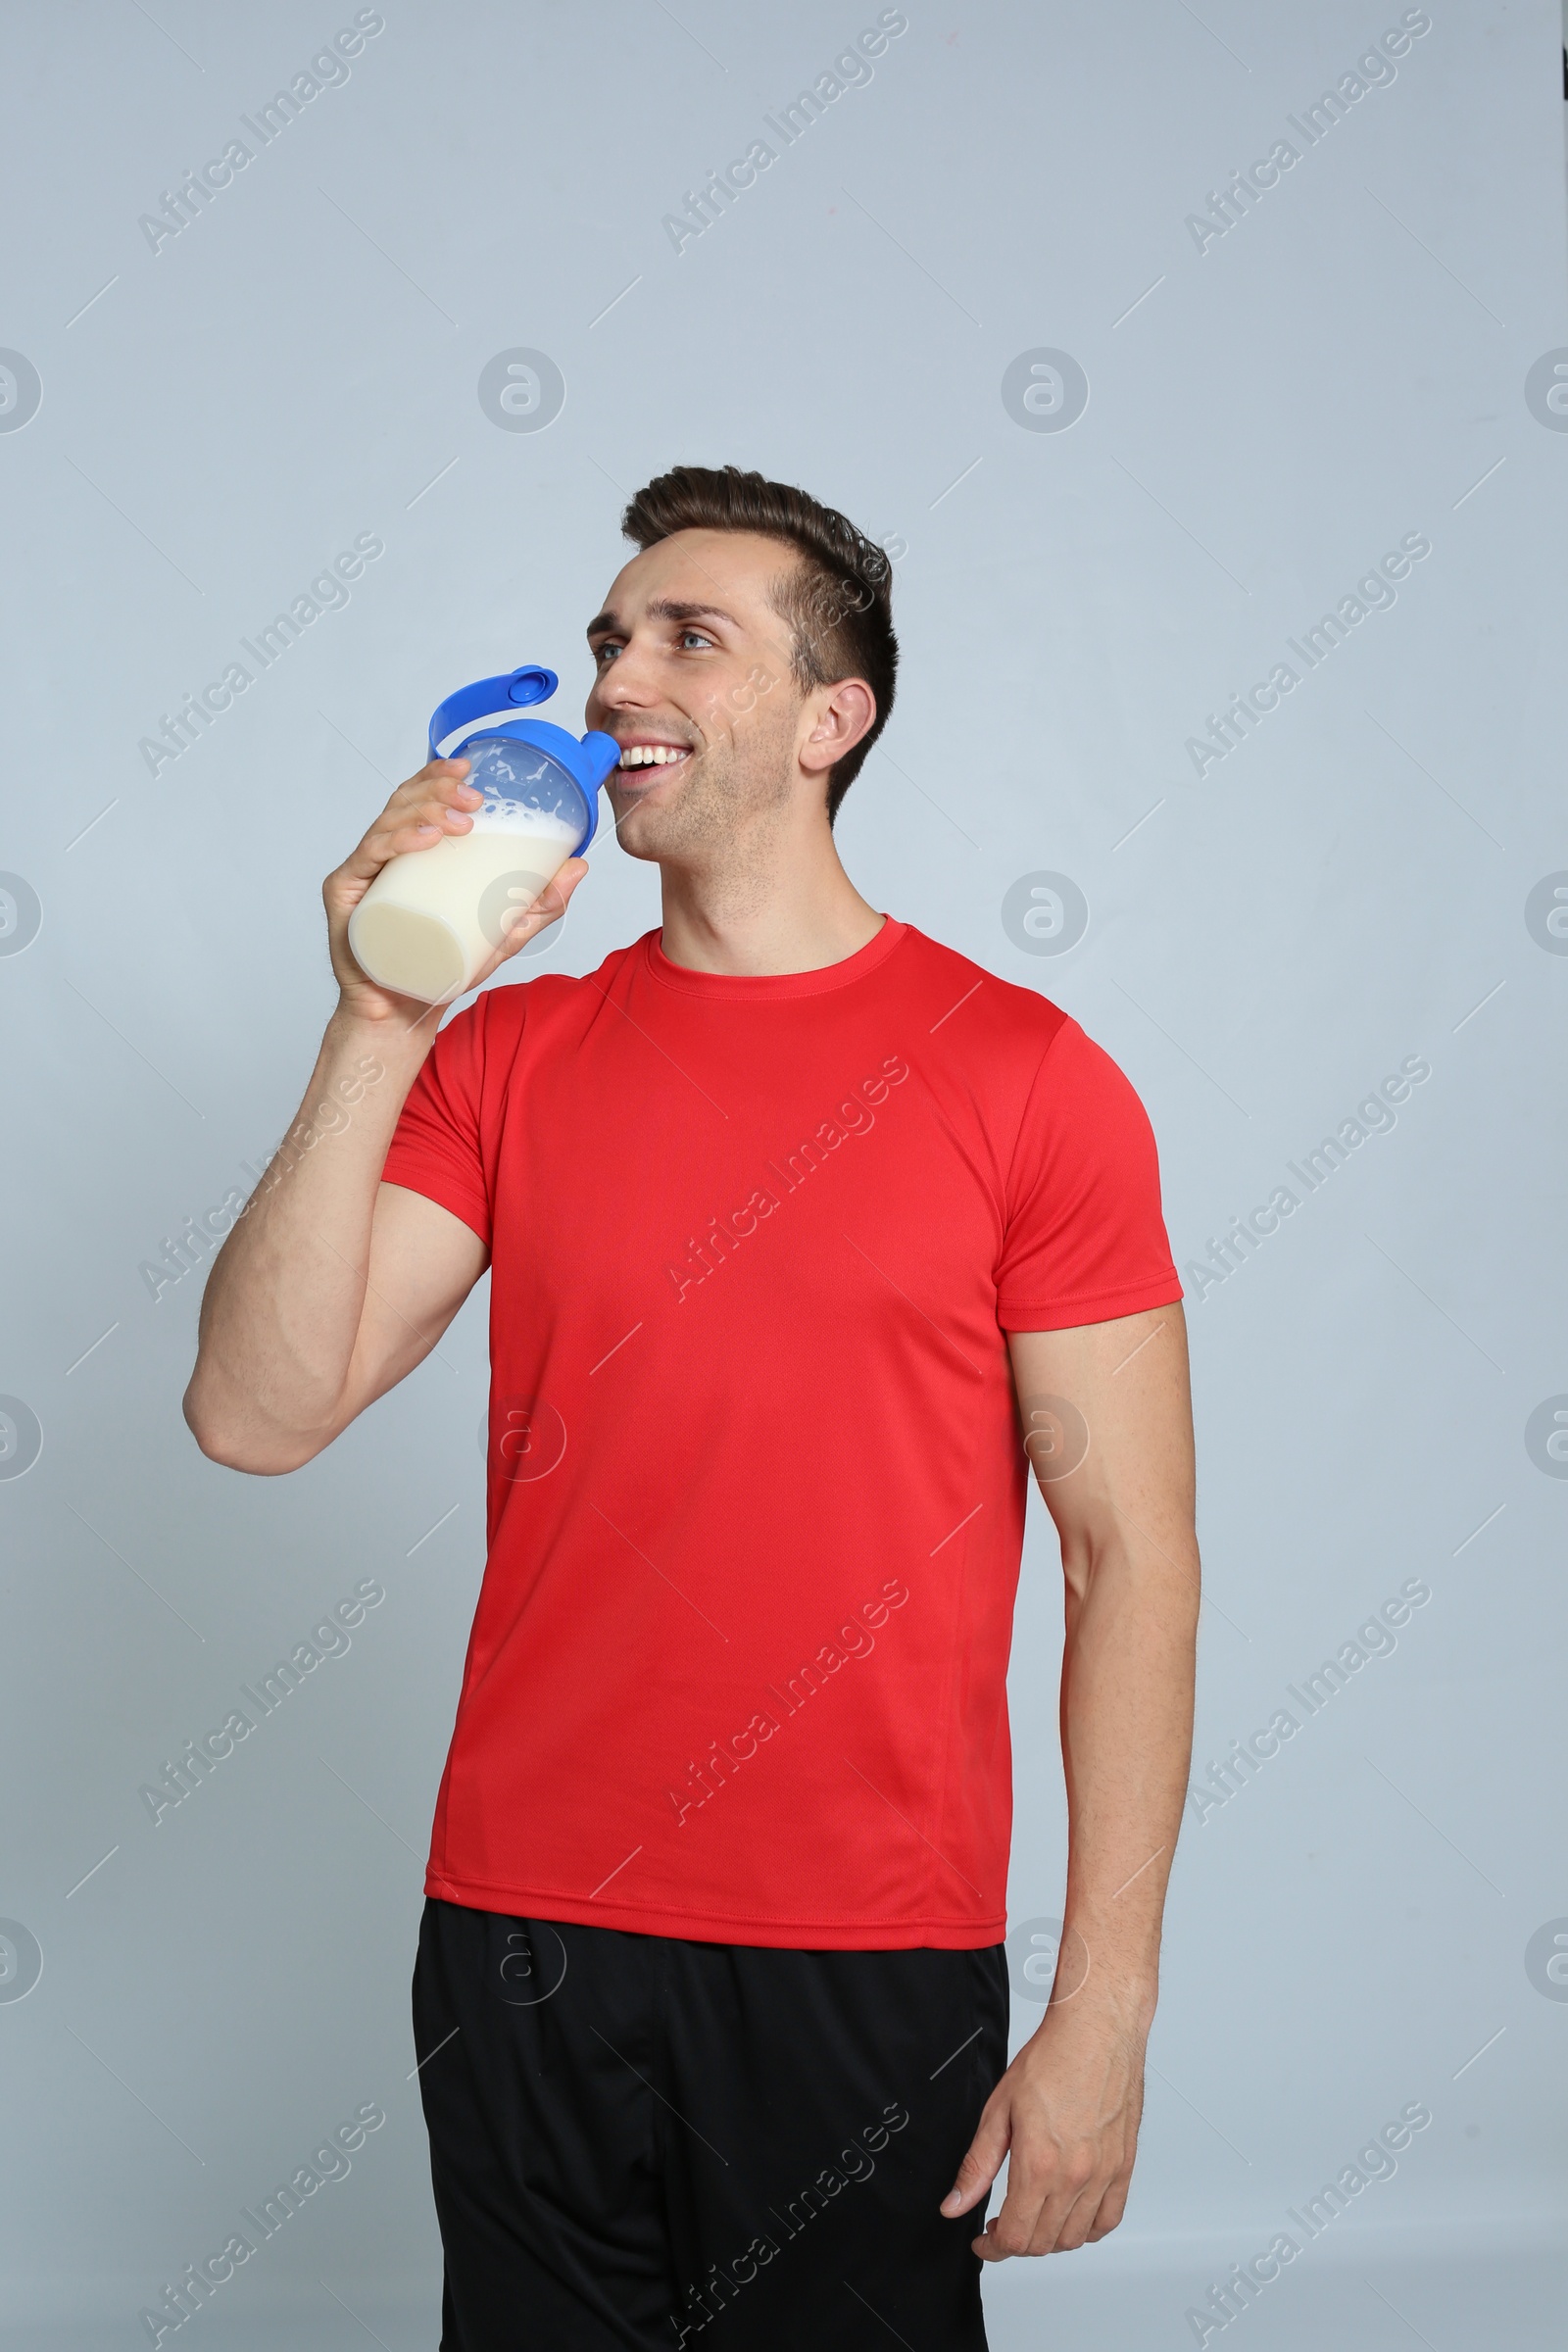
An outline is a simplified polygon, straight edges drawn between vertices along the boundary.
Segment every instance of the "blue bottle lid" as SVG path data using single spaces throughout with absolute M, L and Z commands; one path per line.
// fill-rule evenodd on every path
M 463 756 L 465 744 L 476 736 L 509 738 L 537 749 L 557 761 L 580 788 L 587 811 L 587 827 L 572 854 L 579 857 L 593 839 L 597 824 L 599 788 L 618 763 L 621 748 L 609 734 L 592 729 L 580 739 L 548 721 L 509 716 L 512 710 L 548 700 L 559 684 L 557 673 L 540 665 L 523 665 L 512 672 L 478 681 L 447 697 L 431 715 L 428 739 L 431 759 Z

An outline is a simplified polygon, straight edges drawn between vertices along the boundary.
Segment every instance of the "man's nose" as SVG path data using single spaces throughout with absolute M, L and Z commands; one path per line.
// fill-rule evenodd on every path
M 652 654 L 632 640 L 609 662 L 596 683 L 592 694 L 604 708 L 614 709 L 651 703 L 657 699 L 658 690 L 653 677 Z

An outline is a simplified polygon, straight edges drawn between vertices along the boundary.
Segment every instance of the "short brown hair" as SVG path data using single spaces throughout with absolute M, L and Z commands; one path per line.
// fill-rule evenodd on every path
M 792 632 L 792 670 L 803 693 L 851 677 L 863 678 L 873 694 L 877 712 L 868 733 L 836 762 L 828 775 L 827 811 L 831 826 L 844 796 L 885 724 L 894 701 L 899 647 L 891 616 L 891 563 L 886 554 L 843 515 L 799 489 L 727 465 L 720 469 L 681 465 L 653 479 L 630 500 L 622 517 L 622 532 L 643 551 L 685 529 L 748 531 L 778 539 L 798 551 L 800 564 L 773 584 L 769 598 Z

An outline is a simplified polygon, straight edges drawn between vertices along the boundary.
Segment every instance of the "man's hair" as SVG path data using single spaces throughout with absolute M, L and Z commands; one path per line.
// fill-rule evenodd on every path
M 837 761 L 828 773 L 827 811 L 831 826 L 841 802 L 887 720 L 894 699 L 899 647 L 891 616 L 892 564 L 886 554 L 844 516 L 802 491 L 728 465 L 719 469 L 680 465 L 651 481 L 632 498 L 622 516 L 622 531 L 642 551 L 686 528 L 760 533 L 792 546 L 801 561 L 771 583 L 768 598 L 792 633 L 791 670 L 803 693 L 852 677 L 863 678 L 875 699 L 876 716 L 867 734 Z

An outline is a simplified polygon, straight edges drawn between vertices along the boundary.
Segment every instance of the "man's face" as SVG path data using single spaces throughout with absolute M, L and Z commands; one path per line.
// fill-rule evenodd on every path
M 768 602 L 768 585 L 799 561 L 791 547 L 759 534 L 687 529 L 655 545 L 624 566 L 587 634 L 598 673 L 584 711 L 588 726 L 608 732 L 622 746 L 622 760 L 607 783 L 621 846 L 636 858 L 704 863 L 779 820 L 802 789 L 821 790 L 821 760 L 811 743 L 819 694 L 804 698 L 791 670 L 791 631 Z M 802 775 L 801 750 L 817 775 Z

